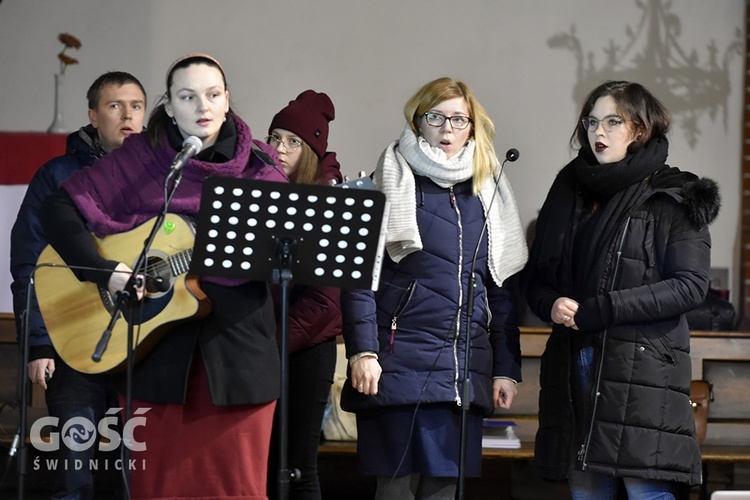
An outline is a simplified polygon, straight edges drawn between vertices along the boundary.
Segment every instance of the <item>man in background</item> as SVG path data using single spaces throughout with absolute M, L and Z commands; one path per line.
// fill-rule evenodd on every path
M 10 268 L 13 279 L 11 286 L 19 346 L 23 346 L 24 327 L 28 313 L 29 360 L 26 371 L 30 380 L 45 390 L 45 399 L 49 415 L 59 418 L 60 431 L 67 421 L 75 417 L 82 417 L 97 425 L 109 407 L 117 407 L 117 394 L 107 387 L 106 375 L 83 374 L 68 366 L 55 352 L 34 296 L 28 297 L 28 285 L 38 257 L 47 244 L 39 219 L 39 212 L 44 200 L 74 173 L 122 145 L 127 136 L 142 132 L 145 117 L 146 93 L 140 81 L 128 73 L 116 71 L 103 74 L 93 82 L 87 93 L 89 123 L 67 137 L 66 154 L 50 160 L 37 171 L 30 182 L 11 232 Z M 80 499 L 93 498 L 94 490 L 91 462 L 97 449 L 96 444 L 83 451 L 73 451 L 61 442 L 56 471 L 53 498 Z

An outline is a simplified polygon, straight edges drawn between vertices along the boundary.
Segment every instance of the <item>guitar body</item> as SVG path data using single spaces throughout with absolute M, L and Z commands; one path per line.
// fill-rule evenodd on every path
M 114 308 L 114 299 L 107 290 L 91 282 L 81 282 L 69 268 L 44 266 L 36 268 L 35 277 L 35 290 L 42 315 L 55 350 L 68 365 L 81 372 L 94 374 L 124 369 L 127 356 L 128 323 L 122 314 L 113 327 L 110 341 L 100 361 L 93 361 L 92 356 L 101 337 L 110 322 Z M 186 275 L 194 242 L 194 231 L 192 225 L 180 216 L 168 214 L 157 232 L 147 259 L 148 276 L 156 272 L 162 279 L 157 291 L 147 284 L 147 293 L 143 300 L 133 306 L 132 313 L 134 326 L 133 347 L 138 361 L 175 324 L 206 315 L 210 310 L 210 302 L 198 286 L 196 277 Z M 103 257 L 134 266 L 156 219 L 152 219 L 130 231 L 101 238 L 92 236 Z M 37 264 L 65 266 L 65 262 L 49 244 L 38 258 Z

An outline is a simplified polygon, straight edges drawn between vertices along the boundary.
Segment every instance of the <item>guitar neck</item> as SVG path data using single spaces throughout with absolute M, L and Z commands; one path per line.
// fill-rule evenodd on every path
M 173 255 L 168 257 L 168 262 L 170 266 L 172 273 L 175 276 L 183 274 L 188 272 L 190 265 L 194 249 L 190 248 L 177 253 Z

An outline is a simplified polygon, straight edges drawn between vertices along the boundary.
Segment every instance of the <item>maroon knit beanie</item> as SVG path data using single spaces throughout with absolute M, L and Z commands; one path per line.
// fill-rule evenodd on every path
M 319 93 L 312 90 L 306 90 L 275 115 L 270 124 L 269 135 L 273 129 L 282 129 L 287 130 L 297 135 L 307 143 L 320 159 L 326 154 L 329 128 L 329 122 L 333 120 L 335 116 L 333 103 L 325 93 Z

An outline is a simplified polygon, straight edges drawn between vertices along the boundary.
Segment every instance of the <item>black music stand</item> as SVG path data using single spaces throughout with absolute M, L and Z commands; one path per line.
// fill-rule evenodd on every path
M 281 396 L 279 400 L 279 498 L 285 500 L 288 496 L 290 479 L 298 479 L 298 474 L 287 469 L 288 329 L 289 287 L 292 279 L 296 284 L 377 290 L 383 254 L 387 213 L 386 196 L 380 191 L 217 177 L 211 177 L 204 182 L 193 257 L 190 272 L 198 275 L 268 281 L 281 284 L 282 297 L 281 364 Z

